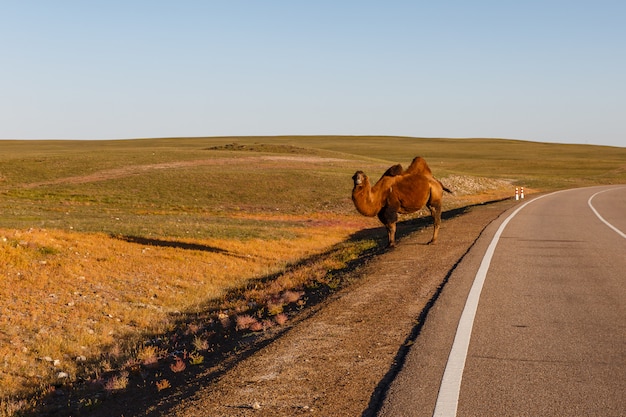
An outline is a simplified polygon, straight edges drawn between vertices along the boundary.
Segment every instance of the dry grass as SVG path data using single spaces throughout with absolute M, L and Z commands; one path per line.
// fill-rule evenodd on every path
M 309 235 L 297 239 L 232 241 L 204 240 L 168 241 L 171 245 L 150 245 L 149 241 L 136 243 L 102 234 L 89 234 L 52 230 L 0 230 L 0 270 L 4 291 L 0 291 L 0 352 L 6 372 L 0 374 L 0 390 L 7 398 L 34 391 L 45 392 L 51 386 L 61 382 L 59 375 L 68 381 L 95 378 L 114 367 L 110 362 L 116 357 L 129 357 L 128 348 L 120 348 L 119 341 L 124 339 L 128 345 L 142 342 L 142 335 L 166 333 L 173 330 L 172 314 L 199 311 L 210 300 L 217 300 L 230 290 L 243 287 L 248 281 L 281 271 L 287 264 L 319 252 L 345 239 L 354 229 L 354 221 L 342 225 L 333 220 L 332 226 L 314 228 Z M 144 346 L 133 356 L 144 365 L 148 365 L 163 357 L 154 346 Z M 288 288 L 299 283 L 290 276 L 278 284 Z M 252 292 L 248 297 L 259 302 L 265 297 L 264 291 Z M 110 378 L 104 388 L 119 389 L 120 381 Z M 298 298 L 292 291 L 286 293 L 289 303 Z M 197 347 L 203 347 L 203 340 L 197 338 Z

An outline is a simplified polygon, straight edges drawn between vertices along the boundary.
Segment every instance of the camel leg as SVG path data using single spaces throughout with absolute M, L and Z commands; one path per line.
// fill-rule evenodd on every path
M 392 248 L 396 246 L 395 240 L 396 226 L 396 222 L 385 225 L 387 229 L 388 233 L 388 247 Z
M 378 213 L 378 217 L 380 221 L 384 224 L 387 230 L 388 234 L 388 247 L 395 247 L 395 243 L 396 225 L 398 218 L 397 210 L 387 205 Z
M 433 218 L 433 235 L 431 240 L 428 244 L 434 244 L 438 237 L 441 221 L 441 204 L 430 204 L 429 207 L 431 214 Z

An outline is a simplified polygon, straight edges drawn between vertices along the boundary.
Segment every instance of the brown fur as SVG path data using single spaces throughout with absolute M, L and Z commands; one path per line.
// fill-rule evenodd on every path
M 401 165 L 394 165 L 387 170 L 374 186 L 371 186 L 369 179 L 362 171 L 358 171 L 353 175 L 354 187 L 352 193 L 352 199 L 358 212 L 369 217 L 377 216 L 387 229 L 390 247 L 395 246 L 395 236 L 398 214 L 404 214 L 416 212 L 426 205 L 429 209 L 434 221 L 433 237 L 429 243 L 434 243 L 437 239 L 441 221 L 441 204 L 443 191 L 452 192 L 441 184 L 433 175 L 425 160 L 420 157 L 416 157 L 407 170 L 403 171 Z

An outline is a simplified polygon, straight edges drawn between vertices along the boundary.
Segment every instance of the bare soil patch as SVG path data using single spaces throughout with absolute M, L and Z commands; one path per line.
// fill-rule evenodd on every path
M 487 225 L 515 203 L 511 200 L 444 213 L 440 239 L 436 245 L 427 245 L 431 232 L 429 223 L 418 219 L 400 224 L 398 229 L 401 239 L 397 248 L 375 256 L 352 272 L 352 284 L 305 311 L 286 330 L 255 342 L 255 347 L 239 355 L 235 353 L 223 362 L 187 379 L 173 382 L 170 388 L 133 395 L 132 390 L 107 398 L 88 415 L 101 416 L 282 416 L 305 415 L 346 416 L 369 416 L 374 414 L 387 385 L 401 365 L 405 352 L 415 339 L 428 310 L 453 270 Z

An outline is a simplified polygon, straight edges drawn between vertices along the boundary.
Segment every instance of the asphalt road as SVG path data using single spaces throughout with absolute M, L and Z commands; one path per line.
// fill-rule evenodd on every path
M 626 186 L 606 186 L 563 191 L 523 200 L 488 227 L 452 273 L 439 298 L 426 317 L 422 330 L 406 359 L 404 366 L 389 388 L 378 416 L 626 416 Z

